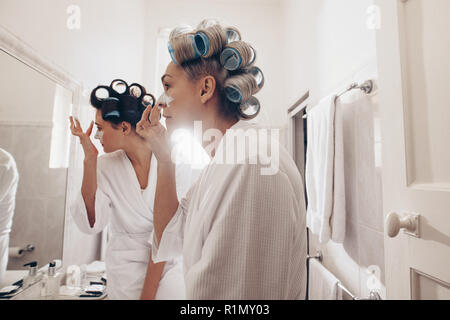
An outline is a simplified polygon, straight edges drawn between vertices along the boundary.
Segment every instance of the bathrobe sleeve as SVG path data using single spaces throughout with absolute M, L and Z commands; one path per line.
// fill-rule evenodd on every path
M 160 243 L 158 243 L 154 229 L 153 230 L 149 241 L 152 246 L 152 259 L 154 263 L 157 263 L 170 260 L 178 257 L 182 255 L 183 249 L 184 232 L 187 212 L 192 191 L 192 187 L 180 202 L 176 212 L 164 230 Z
M 70 206 L 70 210 L 73 218 L 78 227 L 83 233 L 90 234 L 96 234 L 102 232 L 109 222 L 109 214 L 111 210 L 111 200 L 106 191 L 105 180 L 105 174 L 102 169 L 103 162 L 99 159 L 97 171 L 97 188 L 95 196 L 95 223 L 93 227 L 90 226 L 87 214 L 87 210 L 85 204 L 80 188 Z
M 214 199 L 208 199 L 209 203 L 216 200 L 217 206 L 211 213 L 211 222 L 198 227 L 200 232 L 207 233 L 199 260 L 189 268 L 185 276 L 187 299 L 211 299 L 215 300 L 242 299 L 250 300 L 269 299 L 286 299 L 293 296 L 292 291 L 301 286 L 296 271 L 298 262 L 296 256 L 302 251 L 299 228 L 303 225 L 298 221 L 301 209 L 292 186 L 286 174 L 280 171 L 273 176 L 262 176 L 260 165 L 239 165 L 234 167 L 221 182 L 216 185 L 217 191 Z
M 152 246 L 152 260 L 156 263 L 170 260 L 178 257 L 182 255 L 184 234 L 187 211 L 194 188 L 198 183 L 202 170 L 194 169 L 188 164 L 181 164 L 176 167 L 176 181 L 177 195 L 179 199 L 179 205 L 174 216 L 164 230 L 160 243 L 158 245 L 154 229 L 150 237 L 149 242 Z

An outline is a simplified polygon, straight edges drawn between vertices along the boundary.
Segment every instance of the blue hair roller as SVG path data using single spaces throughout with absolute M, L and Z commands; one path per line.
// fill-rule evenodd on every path
M 195 50 L 197 53 L 204 57 L 209 53 L 210 49 L 210 40 L 208 36 L 203 32 L 198 32 L 195 36 L 194 40 L 194 44 Z
M 229 71 L 233 71 L 238 70 L 241 66 L 242 62 L 242 58 L 239 52 L 239 51 L 234 48 L 228 47 L 229 48 L 225 48 L 220 57 L 220 61 L 223 67 Z
M 188 39 L 189 39 L 189 43 L 188 45 L 192 46 L 193 52 L 191 53 L 191 57 L 187 59 L 187 61 L 191 60 L 195 60 L 199 58 L 200 58 L 201 55 L 195 43 L 195 40 L 194 35 L 187 35 Z M 170 41 L 168 47 L 169 52 L 172 60 L 174 64 L 179 64 L 184 62 L 186 61 L 182 61 L 178 62 L 176 58 L 175 51 Z M 175 41 L 178 39 L 176 38 L 171 41 Z
M 231 102 L 236 103 L 241 103 L 243 98 L 241 90 L 238 86 L 234 85 L 232 85 L 225 88 L 225 93 L 227 97 Z
M 175 56 L 175 52 L 170 42 L 168 44 L 168 49 L 172 60 L 174 64 L 178 64 L 178 63 Z
M 104 118 L 111 117 L 113 116 L 116 117 L 120 118 L 120 112 L 116 110 L 111 112 L 110 112 L 104 115 Z
M 113 97 L 109 97 L 102 100 L 105 101 L 115 101 L 119 102 L 121 101 L 117 98 Z

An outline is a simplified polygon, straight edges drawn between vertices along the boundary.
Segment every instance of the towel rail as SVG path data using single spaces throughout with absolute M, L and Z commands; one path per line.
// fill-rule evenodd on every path
M 368 80 L 366 81 L 360 85 L 357 83 L 353 83 L 344 91 L 337 95 L 336 94 L 335 100 L 343 95 L 348 92 L 352 90 L 359 89 L 365 93 L 367 94 L 371 94 L 374 90 L 374 81 L 372 80 Z M 307 118 L 307 114 L 306 113 L 303 117 L 303 119 L 306 119 Z
M 381 296 L 380 295 L 377 291 L 373 290 L 372 290 L 367 298 L 362 298 L 358 297 L 353 294 L 344 286 L 339 282 L 338 281 L 338 286 L 340 287 L 342 291 L 349 295 L 352 300 L 382 300 Z M 316 255 L 314 256 L 307 256 L 308 263 L 310 259 L 316 259 L 320 262 L 322 263 L 323 259 L 323 255 L 321 251 L 317 251 Z

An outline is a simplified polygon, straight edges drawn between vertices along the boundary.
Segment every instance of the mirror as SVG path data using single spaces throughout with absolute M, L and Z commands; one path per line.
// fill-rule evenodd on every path
M 16 165 L 19 178 L 17 190 L 15 194 L 15 207 L 12 218 L 3 208 L 0 212 L 0 273 L 0 285 L 8 285 L 18 279 L 8 279 L 7 274 L 15 276 L 13 272 L 5 272 L 5 270 L 27 270 L 23 265 L 31 261 L 37 261 L 40 267 L 55 259 L 62 259 L 63 247 L 67 181 L 69 161 L 70 134 L 68 120 L 72 106 L 72 91 L 55 82 L 45 75 L 4 51 L 0 48 L 0 153 L 11 155 Z M 15 277 L 21 279 L 24 272 L 16 272 Z M 0 181 L 0 185 L 4 185 L 4 181 Z

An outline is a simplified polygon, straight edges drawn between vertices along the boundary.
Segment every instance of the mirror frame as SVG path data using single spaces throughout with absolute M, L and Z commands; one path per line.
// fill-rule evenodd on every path
M 47 58 L 43 56 L 21 39 L 0 24 L 0 49 L 12 57 L 20 61 L 31 68 L 45 76 L 51 80 L 72 92 L 72 114 L 79 115 L 81 94 L 83 89 L 82 84 L 76 80 L 73 76 Z M 68 186 L 72 181 L 72 176 L 71 172 L 74 167 L 75 141 L 72 136 L 70 141 L 69 158 L 69 164 L 66 182 L 66 196 L 64 218 L 64 228 L 62 257 L 61 258 L 63 267 L 67 258 L 65 256 L 66 248 L 69 237 L 69 220 L 67 216 L 69 212 L 69 201 Z

